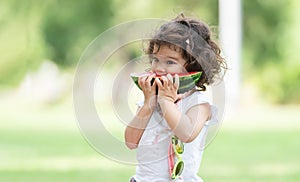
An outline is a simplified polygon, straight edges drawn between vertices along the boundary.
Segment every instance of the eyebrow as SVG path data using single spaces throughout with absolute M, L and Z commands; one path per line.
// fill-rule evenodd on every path
M 165 56 L 167 57 L 178 61 L 180 59 L 177 57 L 169 56 Z
M 157 58 L 158 57 L 162 57 L 169 58 L 174 60 L 179 61 L 179 58 L 178 57 L 168 56 L 162 56 L 158 55 L 158 56 L 155 54 L 154 54 L 151 56 Z

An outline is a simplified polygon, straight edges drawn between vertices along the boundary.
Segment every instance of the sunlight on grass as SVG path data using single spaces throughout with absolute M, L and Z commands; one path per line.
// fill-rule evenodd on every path
M 0 170 L 5 170 L 16 171 L 20 170 L 25 171 L 61 171 L 84 170 L 92 170 L 96 169 L 104 171 L 110 171 L 116 169 L 123 169 L 123 166 L 117 163 L 114 163 L 106 159 L 104 159 L 98 155 L 92 156 L 59 156 L 37 157 L 37 156 L 26 158 L 15 158 L 7 160 L 8 159 L 1 160 Z
M 97 152 L 88 144 L 81 133 L 74 115 L 72 103 L 68 98 L 60 104 L 49 106 L 37 106 L 5 97 L 0 104 L 1 114 L 0 136 L 1 140 L 0 147 L 0 181 L 10 182 L 25 181 L 79 181 L 112 181 L 127 181 L 135 171 L 135 166 L 122 164 L 108 159 Z M 203 160 L 199 173 L 205 181 L 251 182 L 256 181 L 288 181 L 295 182 L 300 180 L 300 162 L 299 158 L 300 148 L 298 137 L 300 130 L 299 123 L 298 107 L 267 107 L 264 111 L 260 108 L 241 112 L 241 116 L 230 119 L 226 117 L 221 128 L 215 139 L 205 149 Z M 106 128 L 117 138 L 122 141 L 124 125 L 114 125 L 113 123 Z M 257 115 L 262 116 L 257 119 Z M 279 127 L 280 122 L 283 126 Z

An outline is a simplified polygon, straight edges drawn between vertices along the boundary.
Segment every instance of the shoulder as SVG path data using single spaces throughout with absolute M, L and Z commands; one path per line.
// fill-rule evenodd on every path
M 202 105 L 206 107 L 209 107 L 211 105 L 211 101 L 207 94 L 204 93 L 199 91 L 197 91 L 195 92 L 189 96 L 183 99 L 182 102 L 182 107 L 187 110 L 190 108 L 191 108 L 197 105 Z
M 186 109 L 186 114 L 191 118 L 201 118 L 201 120 L 206 121 L 208 121 L 210 119 L 211 115 L 211 106 L 208 102 L 204 102 L 202 103 L 194 104 L 187 108 Z
M 209 97 L 205 94 L 203 92 L 197 91 L 186 97 L 181 100 L 178 104 L 178 108 L 181 112 L 186 114 L 189 118 L 200 118 L 201 121 L 206 121 L 210 119 L 211 117 L 212 112 L 211 108 L 212 104 Z

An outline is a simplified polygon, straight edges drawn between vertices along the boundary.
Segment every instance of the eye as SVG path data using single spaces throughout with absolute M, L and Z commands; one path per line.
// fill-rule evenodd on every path
M 153 63 L 159 62 L 159 60 L 155 57 L 151 57 L 150 60 L 151 65 Z
M 167 64 L 176 64 L 176 62 L 171 60 L 169 60 L 168 59 Z

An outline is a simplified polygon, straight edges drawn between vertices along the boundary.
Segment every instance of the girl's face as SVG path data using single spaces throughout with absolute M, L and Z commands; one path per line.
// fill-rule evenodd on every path
M 161 45 L 158 50 L 157 52 L 158 46 L 154 46 L 154 51 L 153 55 L 150 56 L 152 57 L 151 64 L 151 70 L 158 75 L 163 75 L 168 73 L 172 74 L 179 73 L 187 72 L 185 68 L 184 69 L 184 65 L 186 61 L 182 58 L 181 51 L 180 49 L 173 46 L 170 49 L 170 46 L 166 45 Z

